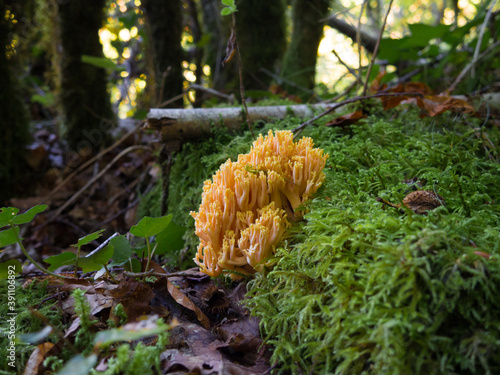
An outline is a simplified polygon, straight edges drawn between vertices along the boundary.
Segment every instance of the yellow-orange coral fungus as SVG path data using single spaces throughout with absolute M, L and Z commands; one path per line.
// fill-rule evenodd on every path
M 303 138 L 297 143 L 293 143 L 293 134 L 289 131 L 270 131 L 266 137 L 261 136 L 254 142 L 249 154 L 239 155 L 237 162 L 226 161 L 209 181 L 205 181 L 199 212 L 190 212 L 195 220 L 195 232 L 201 240 L 194 260 L 201 271 L 211 276 L 219 276 L 224 269 L 248 274 L 260 269 L 274 253 L 274 249 L 284 236 L 288 223 L 284 208 L 291 206 L 294 211 L 314 194 L 321 185 L 325 177 L 322 171 L 328 157 L 322 150 L 313 148 L 313 141 L 309 138 Z

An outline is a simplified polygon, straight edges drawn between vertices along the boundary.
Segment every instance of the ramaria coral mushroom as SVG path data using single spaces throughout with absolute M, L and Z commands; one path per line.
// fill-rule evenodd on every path
M 190 212 L 195 220 L 195 232 L 201 240 L 194 260 L 202 272 L 214 277 L 220 275 L 224 269 L 250 275 L 268 264 L 267 260 L 274 254 L 274 249 L 283 237 L 289 224 L 284 208 L 290 206 L 299 217 L 297 209 L 317 191 L 325 177 L 323 171 L 328 155 L 324 155 L 322 150 L 313 148 L 313 141 L 309 138 L 303 138 L 297 143 L 293 143 L 293 134 L 289 131 L 270 131 L 266 137 L 259 136 L 248 154 L 239 155 L 237 163 L 227 160 L 210 180 L 205 181 L 199 212 Z

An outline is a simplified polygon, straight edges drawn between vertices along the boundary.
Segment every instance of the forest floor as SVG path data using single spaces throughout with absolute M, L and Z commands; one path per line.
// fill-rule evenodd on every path
M 128 273 L 120 266 L 113 268 L 114 274 L 93 281 L 94 272 L 78 272 L 78 277 L 60 280 L 42 273 L 31 264 L 26 265 L 16 291 L 17 335 L 32 333 L 16 343 L 15 366 L 10 373 L 52 373 L 77 365 L 86 373 L 92 368 L 105 374 L 130 373 L 265 374 L 275 366 L 297 373 L 326 370 L 333 362 L 354 374 L 365 366 L 380 367 L 382 373 L 392 366 L 402 373 L 409 369 L 410 355 L 400 363 L 383 362 L 390 352 L 378 353 L 371 350 L 383 340 L 358 331 L 366 342 L 343 341 L 341 332 L 336 342 L 316 326 L 316 318 L 329 311 L 339 311 L 339 324 L 345 319 L 343 307 L 323 304 L 327 300 L 355 301 L 355 292 L 368 286 L 354 279 L 344 280 L 352 290 L 340 290 L 336 281 L 324 275 L 327 269 L 316 268 L 300 257 L 290 258 L 292 250 L 307 252 L 311 258 L 329 259 L 326 254 L 312 252 L 314 248 L 337 249 L 333 259 L 342 260 L 343 270 L 333 270 L 336 277 L 349 268 L 359 268 L 379 258 L 370 252 L 356 264 L 360 248 L 353 245 L 368 240 L 377 251 L 393 247 L 398 260 L 404 252 L 408 266 L 420 259 L 420 252 L 435 254 L 435 247 L 446 249 L 432 269 L 445 269 L 465 252 L 474 263 L 463 260 L 464 272 L 482 272 L 495 282 L 498 271 L 488 260 L 498 257 L 500 249 L 491 244 L 500 225 L 495 211 L 500 198 L 493 188 L 498 170 L 498 124 L 495 119 L 472 119 L 457 113 L 470 109 L 461 102 L 447 103 L 432 102 L 419 105 L 421 111 L 433 111 L 431 117 L 421 119 L 404 105 L 393 112 L 367 117 L 354 108 L 341 117 L 328 115 L 303 131 L 331 154 L 325 186 L 311 206 L 309 215 L 292 230 L 292 235 L 278 253 L 283 260 L 270 275 L 258 277 L 250 282 L 250 307 L 259 318 L 253 317 L 241 301 L 247 301 L 247 281 L 237 282 L 211 278 L 188 266 L 192 250 L 181 249 L 179 259 L 167 264 L 161 256 L 150 263 L 155 274 Z M 32 148 L 32 167 L 39 175 L 32 197 L 12 200 L 11 204 L 22 212 L 37 204 L 49 204 L 50 208 L 20 230 L 27 250 L 36 261 L 65 252 L 77 253 L 74 244 L 89 234 L 104 229 L 101 240 L 94 239 L 81 249 L 88 254 L 116 233 L 125 234 L 145 215 L 158 216 L 159 210 L 158 185 L 162 173 L 156 159 L 160 149 L 159 136 L 151 132 L 133 131 L 95 160 L 79 155 L 88 167 L 74 173 L 61 145 L 48 131 L 40 129 Z M 176 192 L 171 199 L 171 209 L 178 224 L 185 225 L 191 208 L 196 211 L 202 182 L 218 168 L 220 161 L 250 148 L 251 135 L 247 132 L 240 136 L 214 136 L 195 148 L 186 147 L 179 155 L 177 170 L 173 167 L 171 183 Z M 435 189 L 437 183 L 447 205 L 428 215 L 418 215 L 385 205 L 380 201 L 400 203 L 404 197 L 403 189 Z M 418 237 L 430 228 L 446 231 L 452 240 L 462 227 L 453 224 L 474 216 L 475 211 L 480 212 L 483 227 L 492 231 L 488 236 L 475 231 L 466 245 L 449 244 L 442 236 Z M 293 129 L 302 121 L 289 117 L 274 124 L 257 124 L 255 131 L 265 134 L 268 129 Z M 324 353 L 341 350 L 335 344 L 359 349 L 362 355 L 345 353 L 334 359 Z M 21 248 L 14 246 L 0 254 L 0 262 L 20 256 Z M 187 247 L 196 241 L 191 224 L 185 236 Z M 8 370 L 7 349 L 1 349 L 0 367 Z M 187 190 L 180 179 L 187 175 L 196 176 Z M 428 245 L 426 249 L 412 247 L 416 240 L 415 235 Z M 323 347 L 314 346 L 314 337 L 322 337 Z M 377 331 L 377 323 L 367 322 L 367 330 Z M 260 327 L 273 346 L 264 345 Z M 362 312 L 365 307 L 357 299 L 354 308 Z M 490 323 L 478 320 L 474 321 L 478 329 Z M 1 284 L 3 298 L 7 297 L 7 284 Z M 378 222 L 365 222 L 367 216 L 380 218 Z M 496 362 L 488 357 L 487 364 L 496 369 Z M 412 285 L 414 291 L 422 286 L 421 280 Z M 306 331 L 305 318 L 315 331 Z M 358 230 L 367 236 L 351 238 Z M 386 284 L 399 288 L 391 278 Z M 323 294 L 321 301 L 308 298 Z M 326 235 L 334 242 L 322 243 Z M 281 305 L 280 314 L 272 304 Z M 451 308 L 450 319 L 458 313 Z M 335 222 L 328 226 L 326 216 Z M 425 366 L 436 365 L 430 359 Z M 416 262 L 414 272 L 421 272 Z M 399 274 L 402 280 L 410 275 Z

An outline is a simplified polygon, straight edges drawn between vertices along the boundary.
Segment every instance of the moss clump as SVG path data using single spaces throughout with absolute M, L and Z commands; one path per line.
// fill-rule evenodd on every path
M 422 120 L 415 114 L 405 113 L 395 120 L 368 119 L 352 127 L 352 134 L 344 135 L 341 131 L 322 127 L 310 130 L 316 145 L 330 154 L 324 186 L 310 205 L 304 221 L 277 252 L 278 264 L 273 270 L 251 281 L 249 307 L 261 320 L 268 342 L 276 347 L 272 358 L 280 364 L 280 373 L 404 374 L 439 373 L 479 374 L 500 372 L 500 186 L 500 165 L 494 161 L 498 156 L 499 132 L 493 129 L 488 130 L 489 143 L 478 125 L 466 119 L 453 116 Z M 412 189 L 402 181 L 414 178 L 421 182 L 419 189 L 433 190 L 445 199 L 446 205 L 420 216 L 408 209 L 399 210 L 384 206 L 375 199 L 381 197 L 397 205 Z
M 41 284 L 35 282 L 31 283 L 29 287 L 25 288 L 16 283 L 15 296 L 15 309 L 16 329 L 15 333 L 16 337 L 16 360 L 14 369 L 8 365 L 8 355 L 7 350 L 10 343 L 7 320 L 11 318 L 8 302 L 8 285 L 7 280 L 0 280 L 0 314 L 4 319 L 0 332 L 0 374 L 12 374 L 15 370 L 23 369 L 25 364 L 36 346 L 19 341 L 19 335 L 38 332 L 44 328 L 45 324 L 31 314 L 29 308 L 36 308 L 38 312 L 46 317 L 54 327 L 61 328 L 62 324 L 60 311 L 52 307 L 57 303 L 57 299 L 41 303 L 49 295 L 47 291 L 46 283 Z M 49 339 L 54 342 L 58 340 L 56 335 L 52 334 Z

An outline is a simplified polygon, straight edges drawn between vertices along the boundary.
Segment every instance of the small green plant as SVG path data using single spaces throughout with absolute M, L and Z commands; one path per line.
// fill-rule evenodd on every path
M 75 368 L 79 368 L 79 374 L 115 374 L 119 373 L 128 374 L 153 374 L 152 363 L 157 373 L 160 373 L 160 354 L 167 344 L 169 326 L 160 319 L 151 316 L 147 322 L 133 323 L 117 328 L 100 331 L 94 335 L 91 329 L 93 322 L 90 318 L 90 306 L 85 297 L 85 292 L 78 288 L 72 293 L 75 300 L 75 311 L 80 319 L 80 327 L 76 334 L 75 341 L 75 347 L 80 353 L 73 356 L 60 369 L 62 361 L 53 357 L 47 358 L 46 362 L 52 361 L 53 368 L 59 370 L 57 375 L 73 374 Z M 158 336 L 157 345 L 147 346 L 140 341 L 133 349 L 129 343 L 116 346 L 116 356 L 108 360 L 106 372 L 98 372 L 94 369 L 101 353 L 105 352 L 112 346 L 118 343 L 138 341 L 153 336 Z
M 0 228 L 10 227 L 0 232 L 0 249 L 17 243 L 23 253 L 30 262 L 41 271 L 56 277 L 65 278 L 64 276 L 56 274 L 46 269 L 32 258 L 26 250 L 19 234 L 20 230 L 19 225 L 30 223 L 38 213 L 43 212 L 47 207 L 47 205 L 37 205 L 22 214 L 18 215 L 20 209 L 13 207 L 5 207 L 0 209 Z M 0 264 L 0 278 L 4 279 L 18 273 L 22 270 L 22 265 L 16 258 Z
M 102 236 L 103 229 L 80 238 L 76 244 L 72 245 L 77 248 L 76 254 L 72 252 L 65 252 L 46 258 L 45 262 L 51 265 L 47 269 L 33 259 L 26 250 L 19 234 L 19 225 L 26 224 L 32 221 L 35 215 L 47 209 L 47 205 L 40 205 L 32 208 L 23 214 L 18 215 L 19 209 L 12 207 L 8 207 L 0 209 L 0 227 L 10 227 L 0 232 L 0 248 L 17 243 L 29 261 L 35 265 L 41 272 L 60 278 L 69 278 L 54 272 L 58 268 L 68 266 L 74 268 L 74 277 L 77 278 L 79 268 L 84 273 L 99 271 L 95 274 L 95 279 L 108 271 L 109 267 L 122 265 L 128 263 L 128 270 L 139 272 L 141 265 L 137 259 L 132 259 L 132 248 L 126 236 L 114 236 L 89 254 L 85 256 L 80 256 L 81 248 Z M 172 215 L 157 218 L 145 217 L 129 230 L 136 237 L 145 238 L 147 244 L 135 250 L 139 257 L 143 257 L 145 249 L 147 253 L 147 259 L 146 270 L 148 270 L 153 254 L 161 255 L 170 250 L 182 248 L 183 242 L 182 237 L 186 229 L 172 222 Z M 0 279 L 12 278 L 22 270 L 22 265 L 16 258 L 0 264 Z
M 222 3 L 224 7 L 221 10 L 221 15 L 226 16 L 226 15 L 230 15 L 236 12 L 237 10 L 236 3 L 235 5 L 235 0 L 221 0 Z

